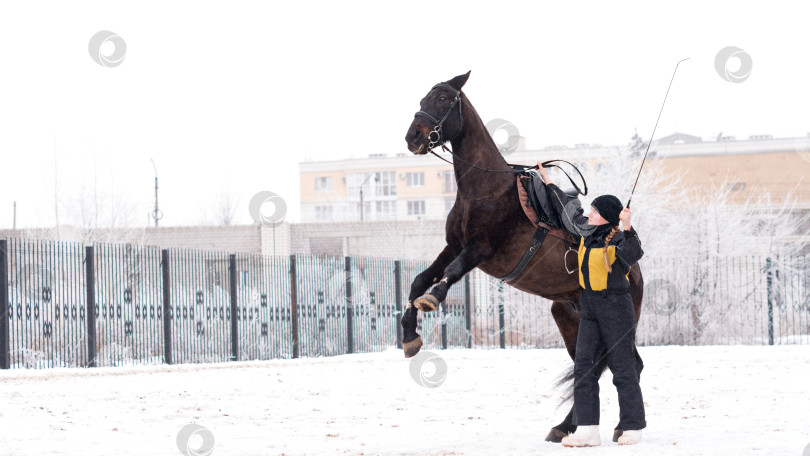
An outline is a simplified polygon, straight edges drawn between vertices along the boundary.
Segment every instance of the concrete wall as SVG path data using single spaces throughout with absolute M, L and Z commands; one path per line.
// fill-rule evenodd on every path
M 441 220 L 431 220 L 427 221 L 400 221 L 325 223 L 305 223 L 293 225 L 291 231 L 291 248 L 294 253 L 323 255 L 388 257 L 403 259 L 433 260 L 445 246 L 444 228 L 445 222 Z
M 256 225 L 148 228 L 133 230 L 99 230 L 90 232 L 60 226 L 58 240 L 78 242 L 108 242 L 153 245 L 165 248 L 193 249 L 283 256 L 294 254 L 334 256 L 361 256 L 394 258 L 406 260 L 434 260 L 445 246 L 444 220 L 424 220 L 420 221 L 354 222 L 283 224 L 275 228 Z M 57 238 L 53 229 L 34 230 L 0 230 L 0 238 L 17 237 L 48 240 Z M 776 242 L 808 240 L 809 226 Z M 804 248 L 795 254 L 810 254 L 810 242 L 805 241 Z M 808 209 L 800 209 L 804 214 Z
M 91 243 L 129 243 L 158 246 L 164 248 L 194 249 L 269 255 L 285 255 L 296 254 L 342 256 L 369 256 L 405 259 L 434 259 L 444 247 L 444 220 L 425 221 L 370 222 L 282 224 L 274 228 L 256 225 L 228 226 L 168 227 L 117 230 L 84 230 L 71 227 L 60 227 L 58 232 L 54 229 L 16 230 L 0 230 L 0 239 L 11 237 Z

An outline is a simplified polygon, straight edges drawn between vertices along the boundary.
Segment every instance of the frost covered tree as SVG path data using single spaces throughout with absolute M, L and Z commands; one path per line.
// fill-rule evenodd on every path
M 239 197 L 233 191 L 229 185 L 228 187 L 218 192 L 211 203 L 204 211 L 205 215 L 205 219 L 203 223 L 212 223 L 216 225 L 230 226 L 234 224 L 240 206 L 239 201 Z
M 771 274 L 772 295 L 787 296 L 792 292 L 785 285 L 806 271 L 805 256 L 795 256 L 808 250 L 805 233 L 810 222 L 810 213 L 798 205 L 794 190 L 780 200 L 765 192 L 741 194 L 739 188 L 728 174 L 718 181 L 702 187 L 688 186 L 683 182 L 688 169 L 666 171 L 653 143 L 640 175 L 631 203 L 633 225 L 639 232 L 645 252 L 641 264 L 645 279 L 645 313 L 641 323 L 648 325 L 653 343 L 712 343 L 730 341 L 761 341 L 765 305 L 767 301 L 766 268 L 767 257 L 780 275 Z M 608 193 L 616 195 L 626 205 L 648 143 L 636 134 L 626 147 L 606 148 L 583 162 L 590 192 L 580 200 L 587 213 L 593 197 Z M 563 176 L 557 176 L 554 182 L 568 182 Z

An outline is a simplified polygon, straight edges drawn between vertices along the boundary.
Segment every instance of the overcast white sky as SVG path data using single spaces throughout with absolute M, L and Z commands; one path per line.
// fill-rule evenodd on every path
M 144 226 L 153 202 L 153 157 L 160 175 L 161 225 L 187 225 L 203 221 L 217 194 L 229 189 L 241 204 L 237 220 L 249 224 L 248 201 L 261 190 L 275 191 L 287 201 L 290 222 L 299 219 L 298 162 L 406 151 L 404 136 L 422 96 L 436 83 L 472 69 L 465 91 L 483 119 L 504 118 L 516 125 L 530 148 L 577 143 L 626 144 L 636 127 L 645 139 L 650 135 L 676 61 L 690 57 L 679 69 L 656 136 L 679 131 L 713 139 L 720 132 L 746 139 L 749 135 L 806 136 L 810 130 L 810 27 L 806 2 L 770 2 L 745 7 L 742 2 L 606 2 L 463 2 L 411 0 L 407 2 L 310 1 L 306 2 L 17 2 L 0 6 L 0 61 L 3 65 L 0 99 L 0 228 L 12 226 L 12 201 L 18 202 L 18 227 L 53 225 L 55 182 L 61 222 L 76 220 L 83 199 L 132 208 L 132 222 Z M 89 39 L 101 29 L 116 32 L 127 44 L 125 61 L 109 69 L 94 63 L 88 51 Z M 725 82 L 713 68 L 718 50 L 735 45 L 750 54 L 754 67 L 746 82 Z M 430 155 L 413 160 L 438 160 Z

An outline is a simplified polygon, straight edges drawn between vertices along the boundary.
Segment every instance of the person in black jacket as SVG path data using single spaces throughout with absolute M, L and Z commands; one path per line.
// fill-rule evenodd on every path
M 632 300 L 628 290 L 630 269 L 643 255 L 640 241 L 631 224 L 631 212 L 614 195 L 602 195 L 593 200 L 588 217 L 572 209 L 571 201 L 566 201 L 564 192 L 551 182 L 546 169 L 540 166 L 539 171 L 552 195 L 551 199 L 564 221 L 568 218 L 571 233 L 579 237 L 578 259 L 580 290 L 580 320 L 575 354 L 574 385 L 574 423 L 578 426 L 575 432 L 561 439 L 564 446 L 596 446 L 601 444 L 598 428 L 600 414 L 597 364 L 599 356 L 606 347 L 607 364 L 613 375 L 613 382 L 619 392 L 620 420 L 617 429 L 622 431 L 618 444 L 635 444 L 641 440 L 641 431 L 646 425 L 643 400 L 635 364 L 635 314 Z M 621 221 L 623 232 L 618 228 Z

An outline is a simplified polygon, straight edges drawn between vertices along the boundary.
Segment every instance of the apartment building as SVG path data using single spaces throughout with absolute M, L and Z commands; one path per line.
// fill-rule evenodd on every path
M 456 184 L 452 166 L 432 155 L 416 156 L 410 153 L 373 154 L 366 158 L 304 162 L 300 163 L 301 221 L 305 223 L 444 219 L 455 201 Z M 676 133 L 653 142 L 648 158 L 662 164 L 664 172 L 679 173 L 684 184 L 696 189 L 713 190 L 727 178 L 726 184 L 734 194 L 733 200 L 741 202 L 751 194 L 769 192 L 775 202 L 781 201 L 792 189 L 802 205 L 810 203 L 810 153 L 810 135 L 796 138 L 774 138 L 768 135 L 754 136 L 742 140 L 727 136 L 707 140 L 687 134 Z M 574 146 L 552 146 L 537 150 L 520 149 L 504 156 L 509 163 L 534 164 L 539 160 L 564 159 L 572 162 L 580 168 L 587 179 L 595 174 L 605 161 L 621 152 L 627 152 L 631 145 L 617 146 L 578 144 Z

